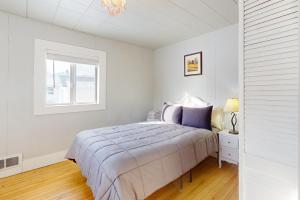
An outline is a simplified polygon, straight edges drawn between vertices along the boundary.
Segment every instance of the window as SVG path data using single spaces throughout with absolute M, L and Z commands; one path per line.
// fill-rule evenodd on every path
M 46 104 L 49 105 L 87 104 L 97 104 L 97 63 L 88 64 L 84 63 L 76 63 L 65 61 L 63 61 L 52 56 L 47 56 L 47 64 L 46 66 L 47 70 L 46 75 L 47 73 L 47 83 Z
M 76 95 L 75 102 L 78 103 L 96 103 L 96 96 L 97 90 L 96 92 L 97 80 L 96 82 L 97 76 L 97 69 L 96 65 L 81 64 L 77 64 L 75 72 L 76 76 L 75 75 L 76 89 L 75 93 Z
M 46 104 L 49 105 L 56 105 L 71 104 L 71 67 L 72 63 L 60 61 L 59 60 L 47 59 L 47 85 Z
M 105 98 L 106 60 L 106 56 L 105 52 L 51 42 L 39 40 L 36 40 L 35 47 L 35 111 L 34 109 L 35 114 L 49 114 L 84 111 L 97 110 L 101 110 L 105 109 Z

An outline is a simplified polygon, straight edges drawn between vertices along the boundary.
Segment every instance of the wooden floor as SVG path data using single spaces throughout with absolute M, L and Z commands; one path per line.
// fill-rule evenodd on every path
M 77 166 L 70 161 L 66 161 L 54 165 L 42 168 L 3 179 L 0 179 L 0 200 L 93 200 L 92 194 L 85 182 L 86 180 L 82 176 Z M 193 170 L 193 183 L 188 183 L 188 175 L 184 175 L 184 182 L 183 189 L 180 191 L 178 180 L 173 182 L 151 195 L 147 200 L 238 200 L 238 171 L 236 166 L 224 163 L 223 168 L 219 169 L 215 158 L 208 158 Z

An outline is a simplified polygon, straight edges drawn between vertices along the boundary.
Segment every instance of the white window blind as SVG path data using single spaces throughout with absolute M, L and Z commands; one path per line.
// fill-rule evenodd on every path
M 67 62 L 74 63 L 79 63 L 84 64 L 97 65 L 99 62 L 99 60 L 95 59 L 84 58 L 72 56 L 64 55 L 49 51 L 48 51 L 47 55 L 47 59 L 56 60 Z

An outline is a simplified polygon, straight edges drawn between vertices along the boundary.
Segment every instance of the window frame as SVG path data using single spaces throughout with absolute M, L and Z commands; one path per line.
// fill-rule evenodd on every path
M 106 52 L 103 51 L 74 46 L 60 43 L 36 39 L 35 42 L 34 70 L 34 115 L 42 115 L 64 113 L 78 112 L 100 110 L 106 110 Z M 96 103 L 72 104 L 72 97 L 70 103 L 71 104 L 66 104 L 48 105 L 46 101 L 46 91 L 47 85 L 46 68 L 47 56 L 48 52 L 57 54 L 57 55 L 73 57 L 83 59 L 91 59 L 97 61 L 96 70 Z

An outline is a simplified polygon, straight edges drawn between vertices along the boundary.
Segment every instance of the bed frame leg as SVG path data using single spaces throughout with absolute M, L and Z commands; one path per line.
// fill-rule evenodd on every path
M 181 176 L 179 180 L 180 186 L 180 190 L 184 189 L 183 188 L 183 176 Z
M 189 180 L 191 184 L 192 182 L 192 168 L 189 172 Z

